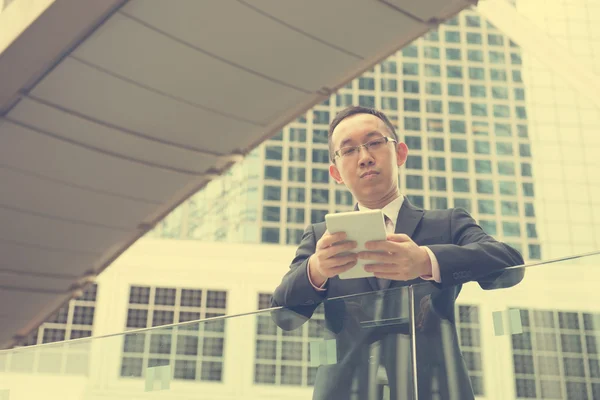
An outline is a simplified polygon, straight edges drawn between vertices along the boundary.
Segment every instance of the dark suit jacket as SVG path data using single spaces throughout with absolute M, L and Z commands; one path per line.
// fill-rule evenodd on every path
M 441 399 L 466 400 L 473 397 L 467 372 L 459 349 L 454 320 L 454 303 L 463 283 L 475 280 L 485 290 L 512 286 L 523 280 L 522 270 L 503 271 L 504 268 L 523 264 L 522 256 L 514 249 L 486 234 L 465 210 L 457 209 L 425 211 L 414 206 L 405 198 L 396 222 L 396 233 L 408 234 L 417 245 L 427 245 L 435 255 L 440 265 L 441 284 L 416 279 L 411 281 L 392 281 L 387 294 L 367 293 L 379 290 L 376 278 L 347 279 L 333 278 L 328 281 L 325 292 L 316 291 L 309 282 L 307 272 L 307 261 L 315 251 L 316 243 L 327 229 L 324 222 L 307 226 L 290 268 L 273 294 L 272 307 L 283 306 L 294 312 L 279 312 L 274 317 L 277 324 L 284 330 L 294 329 L 311 317 L 317 306 L 324 301 L 326 325 L 336 338 L 338 349 L 338 364 L 319 367 L 315 383 L 315 399 L 350 399 L 349 383 L 357 374 L 365 376 L 367 371 L 357 372 L 367 364 L 368 348 L 376 341 L 381 341 L 384 350 L 382 360 L 391 377 L 392 399 L 409 398 L 401 393 L 409 388 L 413 378 L 405 374 L 401 377 L 396 373 L 402 365 L 411 363 L 407 323 L 393 327 L 362 329 L 361 322 L 376 319 L 409 317 L 407 309 L 408 286 L 412 287 L 410 295 L 422 327 L 415 330 L 419 384 L 419 399 L 431 399 L 431 381 L 437 379 L 436 390 L 440 388 L 440 379 L 449 384 L 447 395 L 441 394 Z M 450 350 L 451 357 L 440 361 L 445 349 Z M 361 293 L 367 294 L 336 300 L 332 299 Z M 452 369 L 452 380 L 447 382 L 448 368 Z M 432 370 L 436 368 L 436 379 L 432 378 Z M 441 361 L 446 368 L 436 367 Z

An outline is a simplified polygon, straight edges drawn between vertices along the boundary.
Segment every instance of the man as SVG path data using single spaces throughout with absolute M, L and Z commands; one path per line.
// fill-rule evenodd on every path
M 427 315 L 439 316 L 438 324 L 427 323 L 434 331 L 446 322 L 453 324 L 454 303 L 463 282 L 477 281 L 483 289 L 512 286 L 522 279 L 520 272 L 502 273 L 504 268 L 523 264 L 523 259 L 517 251 L 486 234 L 465 210 L 459 209 L 425 211 L 414 206 L 401 194 L 398 185 L 398 170 L 406 161 L 409 149 L 399 139 L 392 124 L 384 114 L 376 110 L 363 107 L 349 107 L 338 114 L 331 123 L 329 130 L 330 174 L 337 183 L 346 185 L 358 201 L 356 210 L 383 209 L 388 234 L 387 240 L 367 244 L 368 252 L 347 255 L 357 244 L 345 241 L 344 232 L 327 232 L 324 222 L 308 226 L 289 270 L 273 294 L 272 305 L 288 307 L 309 318 L 317 306 L 326 299 L 374 291 L 420 285 L 419 298 L 412 300 L 427 310 Z M 340 329 L 350 325 L 347 307 L 334 307 L 336 311 L 329 310 L 325 303 L 325 315 L 331 327 L 337 324 L 338 344 L 345 348 L 345 354 L 338 354 L 338 364 L 320 368 L 315 383 L 315 398 L 349 398 L 348 384 L 341 381 L 356 378 L 356 372 L 365 361 L 363 347 L 372 345 L 373 333 L 359 330 L 343 339 L 355 342 L 349 346 L 340 345 Z M 389 379 L 389 371 L 396 371 L 398 362 L 395 352 L 400 346 L 396 340 L 384 357 L 393 399 L 399 398 L 402 388 L 393 385 L 397 375 Z M 364 270 L 374 273 L 374 278 L 340 279 L 339 274 L 353 267 L 359 258 L 371 262 Z M 458 369 L 458 384 L 449 381 L 449 385 L 468 386 L 468 377 L 458 349 L 454 328 L 451 348 L 459 362 L 453 364 L 452 369 Z M 401 299 L 394 299 L 383 303 L 383 310 L 370 318 L 400 317 Z M 442 394 L 442 398 L 468 399 L 473 397 L 472 391 L 461 388 L 454 397 Z M 430 398 L 432 387 L 430 382 L 422 388 L 419 382 L 420 399 Z M 434 364 L 436 360 L 422 360 L 421 366 Z M 410 356 L 405 354 L 403 362 L 410 363 Z M 424 370 L 416 373 L 425 376 L 430 373 Z M 405 386 L 413 381 L 407 378 L 403 381 Z M 449 370 L 443 368 L 439 374 L 445 375 Z M 358 301 L 359 307 L 364 307 L 367 303 Z M 437 342 L 429 337 L 427 344 Z

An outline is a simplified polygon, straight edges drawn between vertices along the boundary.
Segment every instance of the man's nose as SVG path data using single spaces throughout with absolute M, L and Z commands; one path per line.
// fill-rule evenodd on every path
M 359 162 L 360 166 L 374 165 L 374 160 L 370 152 L 363 146 L 358 149 L 359 153 Z

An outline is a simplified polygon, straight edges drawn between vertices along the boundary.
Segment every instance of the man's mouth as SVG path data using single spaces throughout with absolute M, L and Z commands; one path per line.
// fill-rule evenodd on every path
M 372 175 L 376 175 L 380 173 L 377 172 L 375 171 L 368 171 L 360 175 L 361 178 L 364 178 Z

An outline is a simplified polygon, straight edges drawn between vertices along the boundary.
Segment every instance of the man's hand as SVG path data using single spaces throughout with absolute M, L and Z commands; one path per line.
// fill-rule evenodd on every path
M 377 278 L 406 281 L 414 279 L 426 275 L 431 275 L 432 272 L 431 261 L 425 248 L 419 247 L 408 235 L 402 234 L 389 234 L 386 241 L 376 241 L 366 243 L 367 252 L 362 252 L 358 253 L 358 258 L 371 261 L 373 262 L 365 266 L 365 271 L 374 273 Z M 383 251 L 381 253 L 375 253 L 369 251 Z
M 331 235 L 327 230 L 316 245 L 316 252 L 309 258 L 309 270 L 311 281 L 317 286 L 321 286 L 328 279 L 348 270 L 356 264 L 357 258 L 356 254 L 342 255 L 339 254 L 350 251 L 356 247 L 356 242 L 338 243 L 346 240 L 346 235 L 343 231 Z

